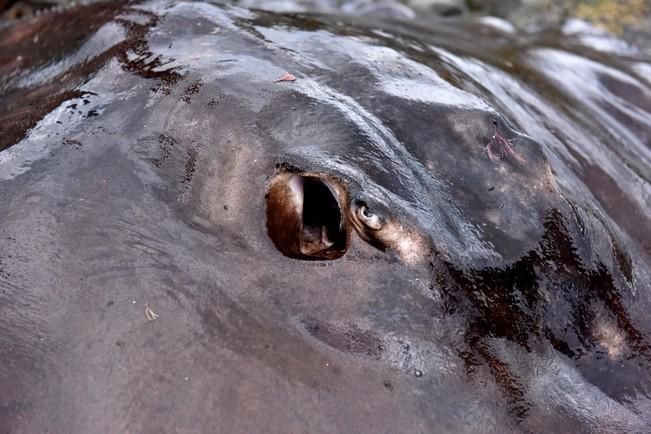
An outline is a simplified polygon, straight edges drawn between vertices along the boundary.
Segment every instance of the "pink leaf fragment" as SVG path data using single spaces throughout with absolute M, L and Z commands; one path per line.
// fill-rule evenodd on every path
M 273 82 L 287 82 L 296 81 L 296 77 L 288 72 L 284 74 L 276 80 Z
M 513 157 L 516 161 L 522 165 L 526 163 L 525 159 L 516 151 L 512 148 L 512 141 L 505 138 L 500 134 L 497 128 L 497 122 L 493 122 L 494 130 L 494 134 L 489 142 L 486 146 L 485 150 L 489 158 L 493 161 L 503 160 L 509 157 Z

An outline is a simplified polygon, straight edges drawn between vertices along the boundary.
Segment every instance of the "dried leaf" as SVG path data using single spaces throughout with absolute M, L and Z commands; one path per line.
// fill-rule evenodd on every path
M 276 80 L 273 82 L 279 82 L 296 81 L 296 77 L 293 75 L 289 73 L 286 73 L 284 74 Z
M 151 321 L 155 320 L 160 316 L 151 310 L 151 308 L 147 305 L 149 304 L 145 303 L 145 315 L 147 319 L 147 320 Z

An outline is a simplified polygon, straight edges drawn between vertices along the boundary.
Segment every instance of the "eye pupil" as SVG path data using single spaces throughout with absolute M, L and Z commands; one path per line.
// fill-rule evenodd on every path
M 362 213 L 366 218 L 370 218 L 372 214 L 369 212 L 368 208 L 364 206 L 363 208 L 362 206 Z

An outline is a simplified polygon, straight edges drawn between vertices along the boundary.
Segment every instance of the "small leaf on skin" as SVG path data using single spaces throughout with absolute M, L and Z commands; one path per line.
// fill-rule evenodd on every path
M 279 82 L 296 81 L 296 77 L 293 75 L 289 73 L 286 73 L 284 74 L 276 80 L 273 82 Z

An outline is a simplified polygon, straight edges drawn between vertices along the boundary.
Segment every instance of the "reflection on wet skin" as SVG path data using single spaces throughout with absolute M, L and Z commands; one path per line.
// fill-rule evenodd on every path
M 629 316 L 626 305 L 631 299 L 630 293 L 620 291 L 615 278 L 604 264 L 586 264 L 577 256 L 575 243 L 567 228 L 567 221 L 558 210 L 550 210 L 545 221 L 546 230 L 538 248 L 510 266 L 498 269 L 462 270 L 448 263 L 437 273 L 437 281 L 446 286 L 446 305 L 450 313 L 463 309 L 470 313 L 469 326 L 466 336 L 470 351 L 464 356 L 470 373 L 476 364 L 488 363 L 495 375 L 502 375 L 500 381 L 509 393 L 517 393 L 517 380 L 508 378 L 508 370 L 495 356 L 491 355 L 485 338 L 504 338 L 514 342 L 532 352 L 547 341 L 558 351 L 573 359 L 581 372 L 606 394 L 618 400 L 624 399 L 631 386 L 604 375 L 593 374 L 615 366 L 621 375 L 647 378 L 651 369 L 651 349 L 648 341 Z M 648 393 L 648 384 L 640 383 L 641 392 Z M 612 342 L 611 333 L 616 333 L 618 342 Z M 609 326 L 613 331 L 603 330 Z

